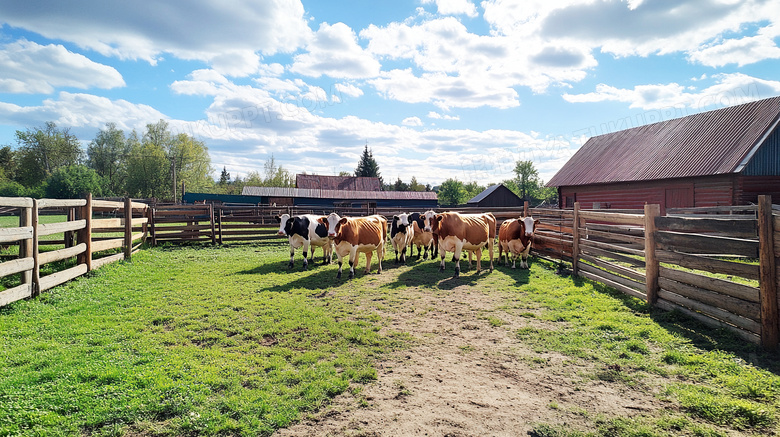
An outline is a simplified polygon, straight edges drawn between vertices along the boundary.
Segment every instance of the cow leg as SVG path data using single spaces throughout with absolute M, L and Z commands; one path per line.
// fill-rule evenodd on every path
M 373 255 L 373 252 L 366 252 L 366 267 L 364 272 L 365 274 L 369 274 L 370 273 L 371 263 Z
M 478 251 L 474 251 L 474 253 L 476 260 L 476 264 L 477 268 L 476 272 L 477 274 L 481 272 L 481 265 L 482 251 L 480 248 Z
M 304 241 L 303 246 L 303 270 L 307 270 L 308 268 L 308 253 L 310 244 L 309 241 Z
M 384 242 L 377 247 L 376 252 L 377 250 L 378 268 L 378 274 L 382 273 L 382 260 L 384 259 L 385 253 L 385 247 Z
M 341 255 L 338 255 L 338 270 L 337 279 L 340 279 L 342 274 L 342 270 L 343 258 Z
M 353 279 L 355 275 L 355 267 L 357 263 L 358 259 L 357 258 L 357 248 L 356 246 L 352 246 L 350 250 L 349 259 L 350 268 L 350 272 L 349 279 Z
M 498 247 L 499 253 L 498 261 L 499 265 L 505 265 L 505 263 L 503 263 L 503 258 L 502 260 L 503 254 L 503 247 L 501 243 L 499 243 L 499 249 Z
M 459 242 L 455 244 L 455 249 L 453 257 L 456 261 L 455 262 L 455 273 L 454 278 L 458 278 L 460 274 L 461 269 L 460 268 L 460 259 L 462 251 L 462 242 Z
M 516 269 L 516 261 L 518 257 L 518 255 L 516 254 L 512 254 L 512 261 L 513 261 L 512 265 L 512 269 Z M 522 266 L 522 261 L 521 263 L 521 268 Z
M 295 250 L 291 245 L 290 250 L 290 262 L 289 260 L 288 268 L 293 268 L 294 264 L 294 250 Z
M 488 245 L 488 251 L 490 263 L 490 271 L 492 272 L 494 268 L 493 263 L 494 242 L 494 238 L 489 238 Z M 481 257 L 481 248 L 480 250 L 480 259 Z

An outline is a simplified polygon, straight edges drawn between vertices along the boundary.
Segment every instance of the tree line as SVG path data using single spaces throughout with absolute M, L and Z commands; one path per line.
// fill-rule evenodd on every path
M 295 187 L 295 176 L 279 164 L 272 154 L 266 161 L 261 171 L 251 171 L 244 177 L 232 177 L 225 167 L 215 182 L 207 145 L 185 133 L 173 133 L 165 119 L 146 125 L 145 131 L 125 133 L 113 123 L 107 123 L 83 149 L 80 141 L 65 128 L 58 128 L 54 122 L 47 122 L 44 126 L 15 132 L 16 146 L 0 146 L 0 197 L 79 198 L 89 192 L 98 197 L 116 197 L 155 198 L 162 200 L 175 199 L 183 186 L 190 192 L 203 192 L 219 194 L 241 194 L 245 186 Z M 378 178 L 384 191 L 437 191 L 440 205 L 461 205 L 493 184 L 481 185 L 476 182 L 462 182 L 455 178 L 446 179 L 438 188 L 419 183 L 414 175 L 408 183 L 399 178 L 391 183 L 385 183 L 379 171 L 379 165 L 366 144 L 354 173 L 340 172 L 342 176 L 365 176 Z M 557 191 L 553 188 L 546 188 L 531 161 L 518 161 L 514 170 L 517 177 L 500 182 L 521 197 L 534 203 L 557 203 Z

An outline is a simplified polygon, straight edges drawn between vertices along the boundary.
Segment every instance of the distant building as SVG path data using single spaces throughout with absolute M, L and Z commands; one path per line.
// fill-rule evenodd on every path
M 518 195 L 502 184 L 497 184 L 489 187 L 479 194 L 468 201 L 466 206 L 483 207 L 506 207 L 521 206 L 525 203 Z
M 780 203 L 780 96 L 638 127 L 590 138 L 546 185 L 558 188 L 560 208 L 571 208 L 576 201 L 584 208 L 642 209 L 645 204 L 659 204 L 663 215 L 667 208 L 678 207 L 729 206 L 755 203 L 759 194 L 772 194 L 773 203 Z
M 335 176 L 296 174 L 296 188 L 305 189 L 338 190 L 361 191 L 381 191 L 381 184 L 378 177 Z

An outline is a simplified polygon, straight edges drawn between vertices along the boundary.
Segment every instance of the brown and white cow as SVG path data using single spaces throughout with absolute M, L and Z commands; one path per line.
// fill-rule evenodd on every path
M 343 258 L 349 254 L 350 274 L 350 280 L 354 277 L 359 253 L 366 253 L 366 273 L 370 272 L 371 262 L 373 251 L 377 251 L 378 265 L 378 273 L 383 272 L 381 263 L 385 254 L 385 244 L 387 237 L 387 221 L 385 217 L 377 215 L 356 218 L 342 217 L 332 212 L 329 216 L 320 218 L 321 222 L 328 225 L 328 237 L 333 239 L 335 251 L 337 255 L 339 268 L 337 278 L 341 278 Z
M 477 218 L 484 221 L 488 226 L 490 242 L 488 245 L 491 269 L 493 268 L 493 248 L 496 235 L 496 219 L 494 215 L 488 212 L 489 213 L 471 214 L 460 214 L 465 217 Z M 431 218 L 435 216 L 435 213 L 432 209 L 424 213 L 423 217 L 425 226 L 425 230 L 431 230 Z M 472 256 L 481 258 L 481 248 L 478 253 L 477 250 L 467 250 L 468 254 L 469 266 L 470 268 L 472 264 Z M 438 246 L 438 237 L 434 231 L 434 244 Z
M 505 252 L 504 259 L 506 265 L 508 265 L 508 257 L 511 253 L 513 263 L 512 268 L 516 268 L 516 261 L 518 257 L 522 255 L 521 264 L 521 268 L 528 268 L 527 259 L 532 245 L 534 233 L 539 220 L 535 220 L 531 217 L 524 218 L 505 220 L 499 230 L 499 260 L 502 260 L 502 253 Z
M 460 257 L 463 250 L 476 251 L 477 257 L 477 273 L 481 272 L 481 250 L 487 246 L 491 255 L 490 264 L 490 270 L 493 270 L 492 254 L 493 250 L 493 240 L 490 236 L 489 226 L 483 218 L 476 215 L 462 215 L 456 212 L 445 212 L 434 216 L 430 222 L 432 232 L 438 236 L 439 250 L 441 258 L 440 271 L 444 271 L 446 252 L 453 252 L 453 260 L 456 264 L 454 277 L 458 277 L 460 273 Z
M 425 223 L 424 214 L 418 213 L 413 213 L 408 217 L 413 226 L 414 230 L 412 246 L 417 248 L 417 258 L 420 259 L 423 253 L 421 249 L 423 246 L 425 250 L 422 259 L 428 259 L 429 249 L 431 252 L 431 257 L 433 260 L 437 256 L 438 250 L 437 245 L 434 244 L 434 237 L 432 231 L 425 231 Z

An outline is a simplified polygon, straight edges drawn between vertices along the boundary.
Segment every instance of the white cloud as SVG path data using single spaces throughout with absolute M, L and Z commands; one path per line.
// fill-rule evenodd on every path
M 141 132 L 146 125 L 168 117 L 148 105 L 132 103 L 121 99 L 114 100 L 89 94 L 60 92 L 56 99 L 45 99 L 40 106 L 22 106 L 4 103 L 0 103 L 0 123 L 24 126 L 31 126 L 42 125 L 48 121 L 52 121 L 59 126 L 70 127 L 77 131 L 87 131 L 83 128 L 95 128 L 91 135 L 108 122 L 115 122 L 120 129 L 127 130 L 137 129 Z M 86 140 L 93 138 L 89 136 L 81 139 Z
M 414 116 L 412 117 L 408 117 L 403 119 L 402 121 L 402 125 L 407 126 L 422 126 L 423 124 L 422 120 L 418 117 Z
M 428 118 L 446 120 L 458 120 L 461 118 L 458 116 L 453 116 L 442 114 L 432 111 L 430 111 L 427 115 Z
M 332 25 L 323 22 L 307 47 L 307 53 L 296 55 L 290 71 L 312 77 L 319 77 L 324 75 L 336 78 L 359 78 L 374 77 L 379 73 L 381 65 L 371 54 L 363 50 L 357 42 L 357 37 L 350 27 L 342 23 L 336 23 Z
M 304 16 L 304 9 L 299 0 L 238 0 L 225 3 L 206 0 L 187 1 L 186 6 L 175 0 L 124 2 L 108 2 L 100 0 L 70 0 L 66 7 L 54 0 L 31 2 L 0 2 L 0 15 L 2 21 L 14 27 L 23 28 L 53 40 L 65 40 L 107 56 L 130 60 L 144 60 L 154 65 L 166 52 L 179 58 L 214 62 L 213 67 L 228 75 L 239 75 L 254 71 L 257 67 L 257 52 L 267 55 L 283 52 L 290 52 L 305 44 L 312 34 Z
M 689 88 L 676 83 L 648 85 L 638 85 L 631 89 L 622 89 L 603 84 L 598 85 L 595 92 L 582 94 L 564 94 L 563 98 L 567 101 L 574 103 L 614 101 L 629 103 L 629 107 L 650 110 L 678 107 L 701 110 L 714 105 L 727 106 L 760 99 L 780 93 L 780 81 L 768 80 L 753 77 L 740 73 L 733 74 L 719 74 L 712 77 L 716 82 L 709 86 L 697 91 L 695 87 L 691 93 Z
M 95 88 L 109 89 L 119 87 L 124 87 L 125 83 L 120 73 L 112 67 L 94 62 L 80 54 L 70 52 L 61 45 L 41 45 L 23 39 L 0 46 L 0 63 L 3 67 L 2 77 L 0 77 L 0 92 L 11 93 L 35 93 L 48 94 L 53 93 L 56 87 L 71 87 L 80 89 Z
M 689 53 L 689 59 L 709 67 L 720 67 L 730 64 L 736 64 L 740 67 L 767 59 L 780 59 L 780 49 L 774 41 L 776 38 L 780 37 L 780 26 L 774 25 L 761 29 L 758 35 L 745 37 L 738 39 L 729 39 L 713 44 L 704 46 Z
M 422 3 L 425 4 L 435 3 L 439 14 L 444 15 L 465 15 L 472 18 L 477 17 L 478 13 L 474 4 L 468 0 L 423 0 Z
M 351 84 L 345 84 L 339 83 L 334 86 L 338 92 L 354 98 L 362 96 L 364 94 L 362 90 L 358 87 Z

